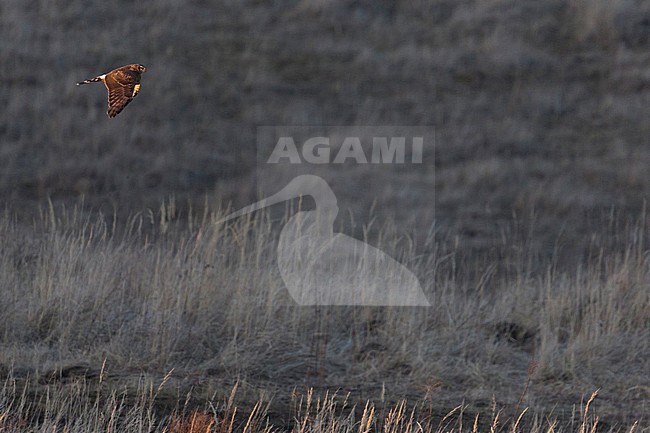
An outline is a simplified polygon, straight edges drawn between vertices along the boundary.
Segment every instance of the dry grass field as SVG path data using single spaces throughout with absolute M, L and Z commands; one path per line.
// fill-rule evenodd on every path
M 11 395 L 7 399 L 19 398 L 21 386 L 43 399 L 47 390 L 73 389 L 87 394 L 101 375 L 106 388 L 130 398 L 143 380 L 160 380 L 171 371 L 157 401 L 163 414 L 187 398 L 194 404 L 220 398 L 238 381 L 244 414 L 259 398 L 267 398 L 275 418 L 290 425 L 290 396 L 298 392 L 333 390 L 361 407 L 367 399 L 392 404 L 401 399 L 422 404 L 437 417 L 461 403 L 466 414 L 486 416 L 493 404 L 510 416 L 525 406 L 539 417 L 549 413 L 564 422 L 575 421 L 575 407 L 594 390 L 601 389 L 597 404 L 603 424 L 612 427 L 647 421 L 649 308 L 650 304 L 647 225 L 641 221 L 627 233 L 618 233 L 629 245 L 621 251 L 604 250 L 595 239 L 593 260 L 567 274 L 550 265 L 543 275 L 528 272 L 526 245 L 520 245 L 508 256 L 493 259 L 511 263 L 517 272 L 497 273 L 497 266 L 488 266 L 481 275 L 464 269 L 472 263 L 457 260 L 454 243 L 442 241 L 408 247 L 389 226 L 382 228 L 379 247 L 413 268 L 433 307 L 298 307 L 288 296 L 273 256 L 280 221 L 273 222 L 265 212 L 229 225 L 219 222 L 224 214 L 217 211 L 183 221 L 158 220 L 153 214 L 133 217 L 118 231 L 98 216 L 94 221 L 77 209 L 59 213 L 46 209 L 29 229 L 5 215 L 0 226 L 3 243 L 0 260 L 2 354 L 0 360 Z M 419 249 L 432 249 L 428 254 L 417 254 Z
M 263 2 L 157 0 L 145 3 L 43 0 L 4 0 L 0 5 L 0 372 L 0 433 L 122 431 L 183 433 L 289 431 L 297 432 L 593 432 L 597 431 L 650 432 L 650 145 L 650 53 L 650 5 L 636 0 L 451 1 L 295 0 Z M 223 223 L 227 211 L 256 201 L 256 127 L 262 125 L 429 125 L 436 128 L 436 145 L 418 166 L 387 165 L 379 177 L 359 167 L 337 185 L 341 209 L 336 229 L 377 247 L 412 269 L 432 307 L 299 307 L 292 301 L 279 274 L 276 253 L 280 229 L 301 205 L 296 202 Z M 102 85 L 75 87 L 76 82 L 133 61 L 147 66 L 139 96 L 116 119 L 107 119 Z

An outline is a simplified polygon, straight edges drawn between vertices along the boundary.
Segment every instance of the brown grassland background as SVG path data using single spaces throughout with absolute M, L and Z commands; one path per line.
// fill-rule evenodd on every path
M 635 0 L 451 1 L 323 0 L 98 2 L 90 0 L 4 0 L 0 5 L 0 200 L 0 431 L 168 431 L 178 433 L 282 430 L 300 432 L 532 431 L 650 431 L 650 145 L 650 3 Z M 434 125 L 436 148 L 426 148 L 422 165 L 387 165 L 379 176 L 354 166 L 336 193 L 350 208 L 341 210 L 336 229 L 377 246 L 409 267 L 418 277 L 431 303 L 431 308 L 296 307 L 279 276 L 275 255 L 281 224 L 297 210 L 282 206 L 225 224 L 218 222 L 227 210 L 256 200 L 256 127 L 260 125 Z M 75 83 L 131 61 L 147 65 L 140 94 L 115 120 L 105 116 L 105 90 L 99 85 L 76 88 Z

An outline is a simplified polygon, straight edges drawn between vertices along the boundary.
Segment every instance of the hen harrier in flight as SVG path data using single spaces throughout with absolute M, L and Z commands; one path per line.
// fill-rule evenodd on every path
M 139 92 L 141 75 L 147 70 L 143 65 L 137 64 L 130 64 L 113 70 L 105 74 L 83 81 L 76 83 L 79 85 L 102 81 L 108 90 L 108 107 L 107 114 L 109 118 L 113 118 L 123 110 Z

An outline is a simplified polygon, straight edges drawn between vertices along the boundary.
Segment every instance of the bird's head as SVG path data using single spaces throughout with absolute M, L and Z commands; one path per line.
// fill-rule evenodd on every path
M 137 70 L 141 73 L 144 73 L 146 71 L 146 67 L 140 64 L 136 64 L 136 66 Z
M 303 196 L 311 196 L 315 203 L 317 212 L 321 222 L 321 227 L 325 228 L 330 231 L 332 230 L 332 225 L 338 213 L 337 198 L 329 185 L 323 178 L 313 175 L 301 175 L 294 178 L 279 192 L 258 202 L 241 209 L 224 217 L 220 222 L 224 222 L 229 220 L 252 212 L 256 210 L 268 207 L 283 201 L 289 200 Z

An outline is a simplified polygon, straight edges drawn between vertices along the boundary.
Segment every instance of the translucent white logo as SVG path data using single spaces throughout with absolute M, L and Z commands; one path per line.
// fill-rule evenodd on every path
M 277 250 L 277 260 L 281 276 L 292 298 L 300 305 L 405 306 L 430 306 L 417 278 L 410 270 L 377 248 L 341 233 L 334 233 L 334 221 L 338 213 L 337 198 L 329 185 L 323 178 L 313 175 L 300 175 L 291 180 L 281 191 L 225 217 L 223 222 L 281 202 L 303 196 L 311 196 L 317 207 L 311 211 L 301 211 L 289 219 L 282 229 Z
M 307 138 L 302 147 L 302 152 L 298 151 L 294 138 L 290 136 L 279 136 L 273 151 L 266 162 L 268 164 L 277 164 L 284 161 L 293 164 L 299 164 L 303 162 L 314 164 L 343 164 L 351 160 L 359 164 L 403 164 L 407 161 L 405 157 L 407 145 L 407 137 L 366 137 L 348 136 L 343 139 L 334 155 L 332 149 L 336 148 L 330 137 L 322 136 L 316 136 Z M 411 154 L 410 163 L 415 164 L 422 164 L 424 138 L 420 136 L 413 136 L 411 140 Z M 364 148 L 370 148 L 369 157 Z

